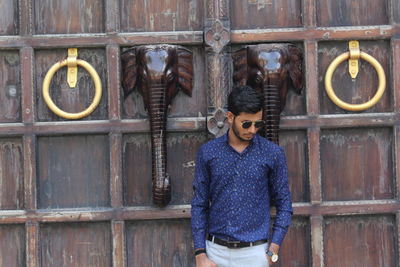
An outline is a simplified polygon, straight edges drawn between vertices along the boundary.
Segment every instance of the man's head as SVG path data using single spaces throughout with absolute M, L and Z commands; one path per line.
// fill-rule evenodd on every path
M 257 132 L 265 124 L 262 120 L 262 109 L 263 99 L 261 94 L 260 94 L 254 89 L 248 86 L 240 86 L 234 88 L 228 97 L 228 111 L 227 116 L 228 120 L 231 125 L 231 129 L 234 136 L 240 140 L 246 142 L 251 140 Z

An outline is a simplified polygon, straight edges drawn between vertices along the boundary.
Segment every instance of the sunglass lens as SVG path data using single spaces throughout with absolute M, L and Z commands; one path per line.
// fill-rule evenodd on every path
M 255 124 L 255 128 L 260 128 L 264 127 L 264 121 L 256 121 Z
M 252 123 L 251 121 L 247 121 L 242 123 L 242 127 L 245 129 L 247 129 L 251 127 Z

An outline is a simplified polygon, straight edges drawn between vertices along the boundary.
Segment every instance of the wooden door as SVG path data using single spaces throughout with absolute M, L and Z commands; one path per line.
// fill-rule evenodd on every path
M 0 266 L 194 266 L 190 221 L 190 205 L 195 154 L 201 144 L 225 131 L 224 116 L 227 94 L 232 86 L 232 51 L 248 44 L 279 42 L 291 42 L 303 49 L 305 89 L 301 95 L 289 93 L 286 107 L 282 115 L 280 142 L 287 154 L 294 209 L 293 223 L 283 244 L 279 266 L 399 266 L 400 190 L 400 124 L 400 77 L 400 2 L 396 0 L 320 0 L 173 0 L 169 1 L 147 0 L 130 1 L 126 0 L 1 0 L 0 8 Z M 157 43 L 179 44 L 191 49 L 194 60 L 194 85 L 192 98 L 180 92 L 172 103 L 169 113 L 167 130 L 168 170 L 172 178 L 172 201 L 166 208 L 155 208 L 151 202 L 151 162 L 149 124 L 141 96 L 136 92 L 125 99 L 120 86 L 120 54 L 124 48 L 136 45 Z M 348 50 L 349 40 L 359 40 L 361 50 L 375 57 L 383 65 L 387 80 L 386 92 L 376 106 L 363 112 L 344 111 L 333 104 L 325 93 L 323 81 L 327 67 L 336 56 Z M 44 77 L 51 65 L 67 56 L 69 47 L 78 47 L 78 57 L 90 63 L 100 75 L 104 95 L 97 109 L 89 117 L 76 121 L 62 119 L 51 112 L 44 103 L 41 91 Z M 52 97 L 59 106 L 70 112 L 78 112 L 89 104 L 94 94 L 93 85 L 89 74 L 79 68 L 77 89 L 70 89 L 66 84 L 66 68 L 56 72 L 51 85 Z M 346 73 L 347 63 L 343 63 L 334 74 L 333 81 L 336 93 L 345 101 L 356 103 L 367 101 L 376 90 L 377 80 L 374 69 L 365 62 L 361 62 L 359 77 L 353 82 Z

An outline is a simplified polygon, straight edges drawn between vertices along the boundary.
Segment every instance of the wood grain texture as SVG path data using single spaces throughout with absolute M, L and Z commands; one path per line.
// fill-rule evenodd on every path
M 348 73 L 348 63 L 346 61 L 339 65 L 335 71 L 332 78 L 332 85 L 336 95 L 342 100 L 351 104 L 360 104 L 366 102 L 375 95 L 378 85 L 378 77 L 373 66 L 363 60 L 359 60 L 359 74 L 354 81 Z M 341 54 L 348 51 L 348 42 L 327 42 L 319 44 L 318 51 L 318 56 L 319 60 L 318 65 L 319 72 L 318 75 L 320 103 L 320 109 L 322 114 L 348 114 L 353 112 L 344 110 L 336 106 L 328 97 L 325 91 L 324 81 L 327 68 L 334 59 Z M 393 92 L 391 80 L 392 76 L 390 69 L 390 64 L 391 55 L 389 42 L 381 39 L 376 41 L 360 41 L 360 50 L 374 57 L 382 66 L 385 72 L 387 82 L 385 92 L 377 104 L 369 109 L 359 113 L 384 112 L 388 112 L 393 110 L 393 105 L 392 100 Z
M 198 30 L 202 30 L 204 11 L 204 0 L 172 0 L 168 1 L 148 0 L 138 0 L 134 1 L 126 0 L 120 0 L 120 22 L 121 32 L 166 31 Z
M 15 35 L 19 33 L 18 24 L 19 20 L 18 15 L 18 1 L 12 0 L 2 0 L 0 6 L 0 35 Z
M 0 123 L 5 122 L 17 122 L 21 121 L 21 82 L 20 78 L 21 72 L 20 57 L 17 51 L 13 50 L 8 51 L 0 51 L 0 90 Z
M 126 225 L 127 251 L 127 262 L 129 267 L 155 266 L 172 267 L 179 267 L 194 266 L 193 250 L 191 238 L 191 229 L 189 220 L 158 220 L 156 221 L 146 221 L 128 222 Z
M 25 244 L 25 232 L 24 225 L 19 225 L 0 225 L 0 266 L 25 266 L 26 253 Z
M 0 209 L 24 209 L 24 175 L 23 160 L 24 153 L 21 139 L 0 139 Z
M 97 33 L 104 32 L 105 25 L 104 2 L 103 0 L 33 0 L 34 16 L 33 23 L 34 21 L 35 34 L 49 34 L 82 33 Z
M 289 172 L 289 184 L 293 202 L 308 202 L 310 199 L 310 195 L 308 173 L 307 140 L 307 135 L 305 131 L 281 131 L 280 136 L 280 145 L 284 148 L 287 160 Z
M 292 223 L 279 251 L 279 261 L 272 266 L 276 267 L 299 266 L 311 266 L 311 261 L 310 254 L 311 256 L 310 235 L 311 237 L 310 229 L 310 225 L 309 221 L 307 217 L 295 217 L 292 219 Z
M 326 0 L 317 1 L 317 22 L 318 26 L 327 26 L 331 27 L 336 26 L 349 26 L 372 25 L 378 25 L 389 24 L 388 7 L 388 0 L 383 0 L 379 1 L 373 0 L 366 0 L 362 1 L 354 0 L 338 0 L 334 1 Z
M 123 164 L 124 200 L 125 206 L 135 206 L 152 205 L 151 161 L 150 134 L 136 134 L 134 135 L 125 135 L 123 143 Z M 198 147 L 207 140 L 206 134 L 202 133 L 169 133 L 167 136 L 167 159 L 168 163 L 167 170 L 171 178 L 172 196 L 170 204 L 187 204 L 191 202 L 192 194 L 192 182 L 194 171 L 194 164 Z
M 295 0 L 286 1 L 280 0 L 275 1 L 269 0 L 231 0 L 231 23 L 232 29 L 238 30 L 241 29 L 278 28 L 291 27 L 302 27 L 301 1 Z
M 57 106 L 64 111 L 76 113 L 85 110 L 91 103 L 95 93 L 93 80 L 88 72 L 81 67 L 78 67 L 78 71 L 77 84 L 75 88 L 70 88 L 67 83 L 67 66 L 56 72 L 50 84 L 50 95 Z M 35 52 L 36 87 L 37 119 L 43 121 L 59 121 L 66 120 L 55 115 L 47 106 L 44 102 L 42 95 L 42 86 L 43 80 L 50 67 L 59 61 L 67 58 L 67 49 L 51 50 L 40 50 Z M 108 100 L 107 89 L 107 79 L 106 54 L 104 49 L 83 49 L 78 49 L 78 58 L 87 61 L 96 71 L 100 77 L 102 85 L 102 97 L 98 106 L 92 114 L 82 120 L 101 119 L 107 119 L 108 110 L 107 105 Z
M 40 234 L 40 244 L 41 266 L 77 266 L 100 267 L 107 267 L 112 266 L 111 230 L 110 223 L 102 222 L 97 223 L 80 223 L 58 224 L 47 224 L 41 225 Z
M 381 215 L 377 216 L 357 216 L 329 217 L 324 220 L 324 266 L 328 267 L 339 266 L 347 267 L 354 266 L 361 266 L 368 267 L 379 266 L 386 267 L 397 266 L 396 251 L 395 237 L 396 225 L 394 215 Z
M 43 137 L 38 137 L 38 207 L 43 208 L 91 207 L 99 207 L 110 206 L 110 173 L 109 164 L 110 160 L 109 143 L 108 137 L 103 135 L 88 135 L 86 136 L 65 136 Z
M 392 131 L 388 128 L 381 128 L 379 129 L 357 129 L 335 130 L 326 130 L 322 131 L 320 139 L 321 145 L 321 164 L 323 200 L 362 200 L 389 199 L 394 197 L 394 182 L 392 150 L 393 144 L 393 140 Z

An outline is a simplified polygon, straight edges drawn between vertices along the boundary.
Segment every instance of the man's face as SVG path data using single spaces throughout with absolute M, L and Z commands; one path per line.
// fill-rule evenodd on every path
M 262 111 L 260 111 L 254 114 L 241 112 L 239 115 L 235 116 L 235 115 L 229 111 L 227 115 L 229 123 L 231 124 L 231 128 L 236 137 L 242 141 L 250 141 L 258 131 L 261 128 L 257 128 L 258 124 L 262 121 Z M 247 128 L 244 128 L 250 124 L 251 121 L 251 126 Z

